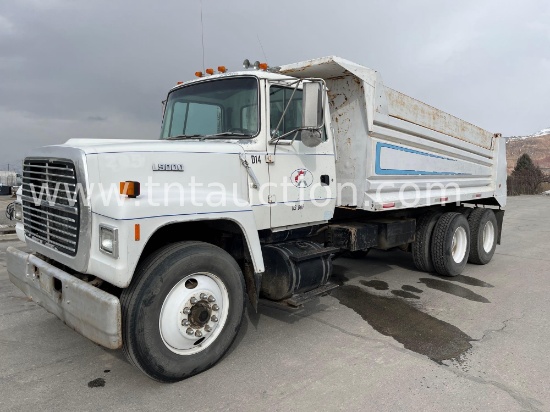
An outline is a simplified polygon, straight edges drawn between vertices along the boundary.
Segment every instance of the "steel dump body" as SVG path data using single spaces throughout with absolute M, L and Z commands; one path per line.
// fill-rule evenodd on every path
M 282 66 L 279 73 L 300 78 L 321 78 L 326 81 L 334 136 L 337 152 L 336 170 L 338 182 L 345 187 L 338 192 L 337 205 L 355 207 L 372 211 L 399 209 L 460 201 L 470 203 L 480 199 L 495 198 L 497 205 L 504 207 L 506 200 L 506 163 L 504 139 L 458 118 L 385 86 L 378 72 L 337 57 L 326 57 L 318 59 Z

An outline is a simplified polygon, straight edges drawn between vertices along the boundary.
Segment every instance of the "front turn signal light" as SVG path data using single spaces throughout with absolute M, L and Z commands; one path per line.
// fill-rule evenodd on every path
M 136 181 L 127 181 L 123 182 L 120 182 L 120 194 L 128 196 L 130 198 L 135 198 L 139 196 L 140 194 L 140 183 Z

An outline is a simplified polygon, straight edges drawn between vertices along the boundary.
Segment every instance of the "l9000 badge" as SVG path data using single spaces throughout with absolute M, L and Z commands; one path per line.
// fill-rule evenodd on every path
M 183 172 L 184 168 L 182 164 L 168 164 L 161 163 L 157 164 L 153 164 L 152 169 L 154 171 L 164 171 Z

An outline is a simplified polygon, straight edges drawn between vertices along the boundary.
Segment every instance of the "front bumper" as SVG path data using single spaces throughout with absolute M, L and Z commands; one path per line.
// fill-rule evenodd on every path
M 122 345 L 121 322 L 121 306 L 118 298 L 87 283 L 45 262 L 36 256 L 19 250 L 10 246 L 7 250 L 7 268 L 11 282 L 20 289 L 35 302 L 59 318 L 66 324 L 73 329 L 94 342 L 110 349 L 119 349 Z

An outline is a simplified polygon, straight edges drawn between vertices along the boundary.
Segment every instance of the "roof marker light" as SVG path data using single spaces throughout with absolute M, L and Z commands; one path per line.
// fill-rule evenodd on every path
M 223 73 L 225 73 L 227 70 L 225 66 L 218 66 L 218 72 Z
M 260 63 L 259 65 L 259 69 L 265 71 L 269 68 L 268 67 L 267 63 Z
M 179 81 L 175 84 L 179 85 L 183 84 L 183 81 Z
M 211 68 L 207 68 L 205 71 L 207 74 L 212 75 L 214 74 L 214 70 Z
M 197 71 L 196 73 L 195 71 L 195 76 L 201 78 L 199 77 L 203 77 L 203 73 L 201 71 Z

